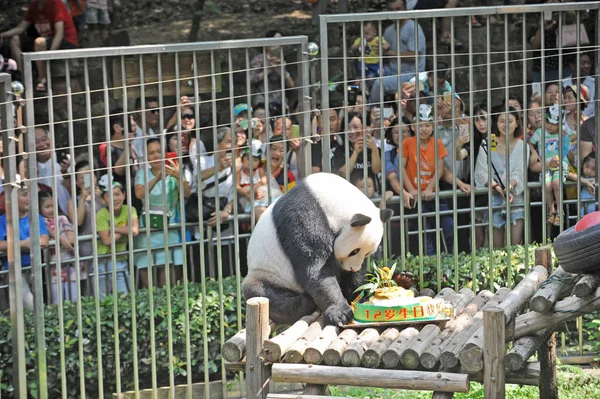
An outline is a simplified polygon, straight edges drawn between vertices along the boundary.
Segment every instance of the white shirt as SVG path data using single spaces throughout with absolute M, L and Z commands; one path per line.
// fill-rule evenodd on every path
M 136 128 L 135 138 L 133 140 L 133 146 L 137 156 L 140 163 L 145 161 L 145 152 L 144 148 L 145 144 L 144 136 L 145 136 L 143 131 L 139 125 L 137 125 Z M 155 136 L 156 134 L 152 128 L 148 128 L 148 136 Z
M 590 100 L 585 108 L 586 109 L 581 109 L 582 114 L 588 118 L 593 117 L 595 114 L 594 97 L 595 99 L 595 78 L 591 76 L 587 76 L 582 83 L 588 87 L 590 96 Z M 572 76 L 563 79 L 563 86 L 572 85 L 577 85 L 573 81 Z
M 229 202 L 233 199 L 234 179 L 231 166 L 218 173 L 217 181 L 228 174 L 227 179 L 218 184 L 219 197 L 227 197 Z M 201 182 L 202 186 L 199 192 L 201 191 L 203 196 L 210 197 L 215 197 L 217 193 L 217 189 L 216 185 L 212 185 L 212 187 L 205 189 L 206 185 L 215 181 L 215 175 L 213 175 Z M 204 170 L 212 168 L 215 166 L 215 155 L 205 155 L 200 157 L 200 170 Z M 197 170 L 193 180 L 197 182 Z

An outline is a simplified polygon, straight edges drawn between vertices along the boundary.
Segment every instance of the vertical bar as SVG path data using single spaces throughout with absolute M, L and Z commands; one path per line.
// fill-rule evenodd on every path
M 310 80 L 309 65 L 310 61 L 308 55 L 308 39 L 304 38 L 297 52 L 297 58 L 301 61 L 298 70 L 300 75 L 298 80 L 301 82 L 301 88 L 298 93 L 298 102 L 300 109 L 299 121 L 301 132 L 301 151 L 304 170 L 301 176 L 306 177 L 312 173 L 312 146 L 311 111 Z M 271 180 L 272 176 L 269 172 L 269 183 Z M 269 147 L 267 144 L 267 156 L 269 153 Z M 270 166 L 270 161 L 266 163 Z
M 5 154 L 3 161 L 3 165 L 5 172 L 5 186 L 6 226 L 6 233 L 9 281 L 9 293 L 13 370 L 14 398 L 27 399 L 27 390 L 25 350 L 25 330 L 23 313 L 24 309 L 23 296 L 23 281 L 20 243 L 17 237 L 20 237 L 18 200 L 19 190 L 13 183 L 17 183 L 16 178 L 17 171 L 15 141 L 8 137 L 15 137 L 16 133 L 12 111 L 13 104 L 10 100 L 11 94 L 11 75 L 2 73 L 0 77 L 0 116 L 3 121 L 2 142 Z M 26 68 L 26 74 L 31 74 L 30 63 L 25 62 Z M 32 102 L 28 94 L 28 102 Z M 27 91 L 31 91 L 29 85 Z M 28 116 L 33 113 L 27 112 Z
M 186 199 L 184 193 L 184 185 L 186 180 L 185 167 L 183 163 L 183 158 L 180 158 L 180 174 L 179 178 L 181 183 L 179 187 L 180 227 L 180 235 L 182 239 L 182 249 L 183 263 L 182 267 L 183 279 L 184 311 L 184 323 L 186 364 L 186 398 L 192 399 L 192 378 L 191 355 L 190 325 L 189 314 L 188 273 L 187 271 L 188 257 L 186 233 L 187 228 L 185 214 L 185 207 Z M 180 86 L 180 76 L 179 53 L 174 53 L 175 61 L 175 92 L 176 101 L 180 104 L 181 93 Z M 181 106 L 176 106 L 175 111 L 177 114 L 177 131 L 178 153 L 183 155 L 182 146 L 182 135 Z M 198 134 L 197 139 L 197 148 L 200 152 L 200 138 Z M 196 123 L 199 124 L 199 116 Z M 200 116 L 197 112 L 195 115 Z M 134 308 L 131 312 L 134 313 Z
M 328 81 L 329 69 L 328 62 L 329 58 L 328 51 L 328 37 L 327 28 L 328 26 L 326 16 L 320 16 L 320 45 L 321 59 L 324 60 L 321 64 L 321 89 L 323 116 L 323 122 L 322 127 L 323 131 L 321 139 L 322 143 L 322 172 L 331 173 L 331 162 L 329 157 L 331 149 L 330 135 L 331 135 L 329 122 L 330 114 L 330 107 L 328 87 Z M 341 46 L 345 48 L 347 46 Z
M 97 338 L 96 349 L 98 384 L 98 393 L 99 397 L 103 397 L 104 393 L 102 350 L 101 328 L 100 319 L 100 302 L 98 293 L 99 291 L 98 256 L 97 245 L 92 245 L 92 252 L 93 258 L 90 273 L 88 273 L 88 279 L 94 277 L 94 303 L 96 323 L 96 328 L 95 332 Z M 88 58 L 84 58 L 84 78 L 86 101 L 86 107 L 88 150 L 88 159 L 93 160 L 93 145 L 91 107 L 91 92 L 89 78 Z M 96 194 L 91 195 L 91 205 L 92 211 L 91 220 L 92 224 L 91 231 L 97 231 L 96 226 Z M 90 162 L 89 166 L 92 173 L 95 174 L 94 162 Z
M 541 46 L 540 50 L 541 62 L 541 79 L 540 86 L 542 106 L 542 128 L 541 130 L 542 134 L 540 143 L 542 144 L 537 147 L 540 148 L 540 154 L 542 165 L 541 179 L 542 183 L 541 191 L 542 195 L 542 242 L 547 242 L 547 222 L 546 224 L 547 217 L 546 213 L 547 209 L 545 181 L 544 177 L 546 172 L 545 142 L 546 134 L 544 125 L 545 117 L 545 108 L 548 104 L 545 104 L 545 94 L 544 90 L 545 76 L 545 45 L 544 14 L 542 11 L 540 14 L 540 26 L 542 30 L 541 37 Z
M 137 326 L 136 298 L 137 293 L 136 286 L 136 270 L 134 262 L 134 253 L 135 243 L 133 239 L 132 229 L 129 227 L 128 236 L 128 256 L 130 284 L 131 316 L 131 326 Z M 137 332 L 137 328 L 132 328 L 132 339 L 133 343 L 132 350 L 133 386 L 135 393 L 135 397 L 139 399 L 139 366 L 137 361 L 138 357 Z M 125 155 L 128 161 L 126 165 L 125 173 L 126 185 L 125 189 L 126 193 L 127 206 L 132 209 L 132 183 L 131 168 L 129 164 L 131 159 L 130 150 L 130 141 L 128 138 L 125 143 Z M 127 137 L 130 131 L 128 105 L 127 100 L 128 96 L 127 89 L 127 85 L 123 84 L 122 90 L 124 131 Z M 125 63 L 125 56 L 120 57 L 122 83 L 127 81 Z M 132 226 L 132 221 L 131 212 L 128 213 L 128 226 Z M 133 180 L 136 180 L 134 175 Z
M 490 291 L 494 292 L 494 280 L 491 276 L 495 275 L 494 259 L 493 228 L 493 218 L 492 197 L 494 190 L 492 190 L 493 173 L 491 173 L 492 169 L 491 155 L 492 143 L 492 119 L 493 117 L 491 104 L 491 57 L 490 50 L 491 46 L 490 25 L 490 14 L 486 14 L 486 58 L 487 98 L 486 102 L 488 109 L 488 127 L 487 148 L 488 154 L 487 158 L 488 164 L 488 234 L 489 260 L 490 265 L 489 270 L 490 275 L 489 282 L 489 287 Z
M 456 167 L 456 132 L 457 128 L 456 123 L 456 99 L 454 94 L 456 93 L 455 64 L 454 26 L 454 17 L 451 17 L 451 38 L 450 42 L 451 72 L 452 77 L 451 77 L 453 88 L 451 94 L 452 118 L 452 149 L 453 169 L 457 170 L 453 173 L 454 177 L 452 184 L 453 212 L 453 233 L 454 237 L 453 244 L 453 251 L 455 282 L 455 290 L 459 290 L 459 274 L 458 251 L 458 243 L 459 239 L 458 232 L 458 216 L 457 212 L 458 204 L 457 179 L 458 170 Z M 439 219 L 439 208 L 436 208 L 436 214 Z
M 398 169 L 397 171 L 400 185 L 399 196 L 400 196 L 399 203 L 399 208 L 400 212 L 399 219 L 399 231 L 401 256 L 405 256 L 407 253 L 405 236 L 408 240 L 409 229 L 404 227 L 410 225 L 404 219 L 404 169 L 401 158 L 398 164 Z M 403 127 L 402 117 L 400 116 L 402 108 L 402 96 L 400 94 L 397 101 L 397 107 L 399 115 L 397 116 L 399 121 L 398 127 L 399 131 L 399 143 L 398 143 L 400 150 L 402 150 L 403 142 L 402 125 Z M 400 71 L 402 58 L 400 51 L 397 51 L 396 58 L 396 62 L 398 67 L 397 82 L 397 87 L 401 88 L 402 82 Z M 400 25 L 399 20 L 395 20 L 396 30 L 396 43 L 400 43 Z M 415 78 L 417 81 L 418 77 L 416 74 Z M 379 84 L 383 84 L 382 80 Z
M 509 200 L 510 174 L 510 143 L 512 138 L 509 135 L 510 118 L 509 115 L 509 85 L 509 53 L 508 48 L 509 44 L 508 23 L 508 14 L 504 14 L 504 66 L 505 80 L 504 84 L 505 104 L 505 161 L 506 163 L 505 176 L 506 216 L 506 222 L 505 226 L 506 241 L 505 246 L 507 253 L 507 283 L 508 287 L 512 287 L 512 265 L 510 261 L 511 257 L 511 233 L 512 225 L 511 204 Z M 521 123 L 518 119 L 516 122 Z M 523 151 L 526 151 L 523 146 Z
M 560 183 L 559 198 L 555 198 L 556 208 L 560 222 L 559 231 L 562 232 L 564 227 L 563 194 L 564 192 L 563 188 L 567 180 L 563 181 L 563 171 L 564 173 L 563 157 L 566 158 L 568 154 L 564 154 L 563 145 L 564 140 L 569 138 L 563 136 L 564 123 L 563 125 L 564 108 L 560 106 L 559 111 L 559 177 L 561 184 Z M 559 64 L 559 69 L 557 82 L 559 87 L 559 104 L 562 100 L 563 96 L 563 86 L 562 82 L 563 68 L 562 64 L 563 60 L 562 53 L 562 12 L 558 12 L 558 26 L 557 41 Z M 577 92 L 575 97 L 579 98 L 579 94 Z
M 522 44 L 522 79 L 523 93 L 522 91 L 524 117 L 522 126 L 524 137 L 523 166 L 524 202 L 524 232 L 523 236 L 524 254 L 524 260 L 525 272 L 529 271 L 529 253 L 530 235 L 529 231 L 530 223 L 530 194 L 528 182 L 528 175 L 529 165 L 527 157 L 529 141 L 529 139 L 526 135 L 525 126 L 529 106 L 527 75 L 526 71 L 527 49 L 527 37 L 526 24 L 527 14 L 522 14 L 522 36 L 521 40 Z
M 434 17 L 432 20 L 432 36 L 434 41 L 433 50 L 433 66 L 434 86 L 433 90 L 434 104 L 434 147 L 436 191 L 434 200 L 435 216 L 435 231 L 432 233 L 435 234 L 436 252 L 436 280 L 438 289 L 441 289 L 441 243 L 439 237 L 440 225 L 439 204 L 440 184 L 439 186 L 440 172 L 438 167 L 438 161 L 439 153 L 438 148 L 439 126 L 438 117 L 439 119 L 439 108 L 437 102 L 438 87 L 437 52 L 437 21 Z M 418 92 L 419 78 L 418 72 L 415 76 L 416 88 Z M 418 41 L 417 22 L 415 19 L 415 40 Z M 421 165 L 421 151 L 418 149 L 418 164 Z M 448 154 L 452 159 L 452 165 L 454 166 L 455 154 Z M 415 60 L 416 71 L 418 71 L 418 64 Z M 418 50 L 418 43 L 414 46 Z M 427 231 L 427 224 L 425 224 L 425 231 Z M 419 274 L 424 274 L 422 269 Z M 419 101 L 417 101 L 417 107 L 419 107 Z M 420 180 L 420 171 L 418 174 Z M 421 190 L 419 190 L 419 195 L 421 194 Z M 420 143 L 420 139 L 416 140 Z
M 25 150 L 29 155 L 27 161 L 26 174 L 28 180 L 35 183 L 29 185 L 30 201 L 29 217 L 31 222 L 30 227 L 30 237 L 40 237 L 39 219 L 37 217 L 39 208 L 38 199 L 37 168 L 35 145 L 34 87 L 32 73 L 33 63 L 28 60 L 28 55 L 24 53 L 23 58 L 25 69 L 27 134 L 24 141 Z M 41 265 L 41 250 L 39 240 L 33 240 L 30 251 L 31 257 L 31 264 L 34 277 L 34 291 L 39 295 L 34 295 L 35 335 L 37 380 L 40 398 L 48 398 L 47 383 L 47 371 L 44 314 L 42 270 Z M 16 273 L 14 277 L 19 278 L 20 274 Z M 51 88 L 50 81 L 46 87 Z M 22 288 L 21 284 L 18 289 Z
M 475 198 L 475 183 L 474 179 L 476 160 L 473 155 L 475 154 L 474 141 L 475 136 L 473 108 L 474 100 L 473 58 L 472 27 L 472 17 L 468 17 L 468 24 L 469 39 L 468 50 L 469 92 L 469 106 L 470 124 L 469 128 L 471 140 L 470 141 L 470 154 L 469 158 L 470 168 L 470 182 L 471 188 L 470 199 L 471 213 L 470 211 L 471 225 L 471 274 L 472 288 L 473 292 L 478 292 L 478 270 L 476 240 L 476 224 L 475 209 L 476 205 Z

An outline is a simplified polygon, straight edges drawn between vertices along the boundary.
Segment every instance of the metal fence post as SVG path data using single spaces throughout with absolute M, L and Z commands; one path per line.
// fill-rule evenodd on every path
M 2 142 L 4 150 L 3 165 L 5 172 L 5 182 L 6 220 L 6 234 L 8 258 L 9 282 L 9 295 L 13 360 L 13 384 L 15 391 L 14 398 L 27 398 L 27 386 L 26 375 L 24 318 L 23 313 L 24 308 L 23 297 L 23 279 L 21 267 L 21 255 L 19 238 L 19 215 L 18 202 L 19 188 L 17 180 L 16 149 L 15 131 L 11 88 L 11 78 L 9 74 L 0 74 L 0 115 L 3 121 Z

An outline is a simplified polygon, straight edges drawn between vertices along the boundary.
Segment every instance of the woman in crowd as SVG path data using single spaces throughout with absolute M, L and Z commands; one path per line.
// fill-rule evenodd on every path
M 472 159 L 476 162 L 483 142 L 488 139 L 488 116 L 487 105 L 482 103 L 476 105 L 473 111 L 474 119 L 474 130 L 473 141 L 474 155 Z M 476 240 L 475 244 L 477 250 L 484 246 L 486 236 L 485 233 L 486 229 L 485 226 L 476 226 Z M 486 194 L 478 194 L 475 199 L 475 207 L 482 207 L 488 204 L 488 199 Z M 485 211 L 475 211 L 475 220 L 476 224 L 480 224 L 484 223 Z
M 180 231 L 179 227 L 170 227 L 166 238 L 163 231 L 163 224 L 171 225 L 181 223 L 180 200 L 179 202 L 180 189 L 186 198 L 191 195 L 191 188 L 187 181 L 180 179 L 180 165 L 172 160 L 166 160 L 159 139 L 151 138 L 146 141 L 148 158 L 147 167 L 138 171 L 135 178 L 135 196 L 144 202 L 142 214 L 140 218 L 140 233 L 136 238 L 136 249 L 147 249 L 149 239 L 151 252 L 149 259 L 147 250 L 135 254 L 135 264 L 138 269 L 140 283 L 143 288 L 148 288 L 148 271 L 149 265 L 157 266 L 164 265 L 158 271 L 158 286 L 163 287 L 166 282 L 166 267 L 172 265 L 179 266 L 183 265 L 183 255 L 181 247 L 172 246 L 181 243 Z M 175 283 L 175 269 L 174 266 L 171 270 L 171 284 Z M 168 259 L 165 251 L 165 246 L 169 246 L 168 253 Z M 153 232 L 148 233 L 151 228 L 157 230 Z M 177 273 L 181 273 L 181 268 L 177 268 Z
M 487 188 L 491 180 L 492 194 L 492 203 L 494 207 L 502 206 L 502 208 L 492 210 L 492 219 L 494 248 L 500 248 L 505 246 L 504 237 L 507 224 L 511 225 L 511 242 L 506 244 L 515 245 L 521 244 L 523 240 L 524 212 L 524 191 L 526 187 L 525 171 L 526 167 L 523 163 L 523 151 L 526 151 L 526 160 L 531 161 L 530 149 L 520 138 L 522 130 L 518 111 L 510 106 L 508 115 L 501 109 L 494 109 L 495 120 L 492 126 L 492 132 L 495 136 L 495 141 L 490 145 L 486 139 L 481 145 L 477 160 L 474 179 L 478 188 Z M 507 165 L 506 153 L 508 147 L 510 171 L 506 169 Z M 506 201 L 510 202 L 510 215 L 506 215 Z M 488 170 L 488 159 L 490 155 L 492 168 Z M 486 213 L 484 222 L 488 221 L 490 214 Z
M 586 106 L 582 106 L 581 110 L 585 118 L 591 118 L 595 113 L 594 101 L 593 101 L 595 94 L 595 78 L 593 72 L 593 64 L 591 53 L 583 53 L 580 55 L 579 74 L 574 73 L 574 74 L 564 79 L 562 84 L 565 86 L 577 85 L 578 80 L 580 85 L 585 85 L 589 91 L 589 98 L 591 101 Z M 577 71 L 577 67 L 576 62 L 573 62 L 571 66 L 571 71 Z
M 380 151 L 372 137 L 368 133 L 363 136 L 364 131 L 361 116 L 355 113 L 348 113 L 348 130 L 344 136 L 348 143 L 349 148 L 349 157 L 346 161 L 345 154 L 345 146 L 336 147 L 334 154 L 333 163 L 335 169 L 342 177 L 349 178 L 346 174 L 346 166 L 351 174 L 354 169 L 359 169 L 368 168 L 375 177 L 381 172 L 381 162 Z M 363 148 L 367 146 L 367 159 L 363 160 Z M 375 182 L 376 186 L 376 191 L 381 191 L 378 182 Z M 342 121 L 342 131 L 344 131 L 344 121 Z
M 385 136 L 386 142 L 391 148 L 390 150 L 385 152 L 385 157 L 386 177 L 391 189 L 395 195 L 400 195 L 400 190 L 403 191 L 404 206 L 407 208 L 411 208 L 411 201 L 414 200 L 413 196 L 404 189 L 400 182 L 399 175 L 401 173 L 400 163 L 402 156 L 401 157 L 400 134 L 400 127 L 397 119 L 394 119 L 386 130 Z M 402 117 L 402 136 L 403 140 L 414 135 L 410 127 L 411 123 L 406 117 Z
M 71 199 L 68 206 L 69 210 L 69 219 L 75 223 L 75 214 L 76 212 L 77 233 L 80 237 L 95 234 L 92 228 L 94 219 L 96 214 L 103 206 L 100 189 L 97 185 L 97 180 L 95 174 L 93 173 L 87 160 L 83 160 L 75 163 L 75 179 L 77 192 L 75 204 Z M 79 242 L 79 254 L 80 258 L 93 256 L 93 240 L 83 240 Z M 85 260 L 80 262 L 81 266 L 81 279 L 86 278 L 88 271 L 93 263 L 91 260 Z M 83 294 L 91 291 L 86 289 Z

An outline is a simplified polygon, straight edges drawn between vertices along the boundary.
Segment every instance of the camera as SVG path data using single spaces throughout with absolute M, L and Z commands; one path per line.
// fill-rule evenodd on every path
M 356 105 L 356 100 L 358 93 L 359 88 L 360 87 L 351 85 L 352 86 L 348 86 L 347 90 L 348 90 L 347 96 L 348 100 L 348 105 L 352 106 Z

